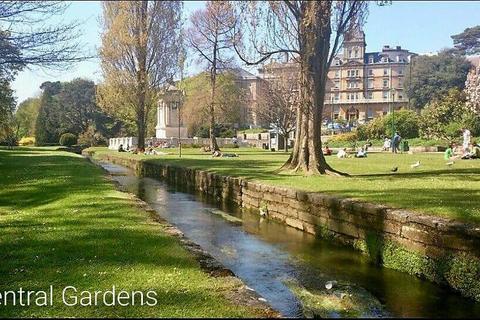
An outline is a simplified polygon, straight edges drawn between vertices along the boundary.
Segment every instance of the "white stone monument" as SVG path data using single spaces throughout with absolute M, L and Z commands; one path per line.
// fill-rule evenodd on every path
M 172 85 L 169 85 L 163 92 L 161 98 L 158 103 L 157 110 L 156 138 L 162 139 L 179 138 L 187 138 L 187 129 L 183 126 L 183 122 L 180 116 L 179 109 L 182 105 L 183 101 L 183 92 Z

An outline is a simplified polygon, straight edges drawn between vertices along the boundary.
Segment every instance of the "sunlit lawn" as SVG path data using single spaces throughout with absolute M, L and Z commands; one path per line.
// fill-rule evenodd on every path
M 480 223 L 480 160 L 459 160 L 451 167 L 447 166 L 442 153 L 421 153 L 411 154 L 372 153 L 366 158 L 339 159 L 335 156 L 327 157 L 329 163 L 335 168 L 350 173 L 351 177 L 314 176 L 306 177 L 286 172 L 275 173 L 288 157 L 287 153 L 265 151 L 253 148 L 225 149 L 224 152 L 238 153 L 239 158 L 214 158 L 198 149 L 183 149 L 181 160 L 176 149 L 165 149 L 171 155 L 155 156 L 134 155 L 109 151 L 105 148 L 95 148 L 98 154 L 105 152 L 111 152 L 119 156 L 132 157 L 157 162 L 188 166 L 234 176 L 239 176 L 281 186 L 288 186 L 308 191 L 326 192 L 391 205 L 396 207 L 413 209 L 420 212 L 453 218 L 464 221 Z M 409 166 L 419 160 L 420 167 L 413 169 Z M 390 171 L 394 167 L 399 167 L 398 172 L 394 173 Z
M 258 312 L 225 298 L 225 293 L 239 285 L 231 278 L 212 278 L 202 271 L 196 261 L 182 248 L 177 240 L 165 234 L 159 224 L 152 221 L 148 214 L 134 206 L 133 200 L 124 193 L 117 191 L 111 183 L 104 179 L 102 171 L 79 156 L 70 153 L 53 151 L 49 148 L 40 148 L 33 151 L 27 149 L 11 151 L 0 150 L 0 293 L 9 290 L 48 290 L 50 284 L 54 286 L 54 305 L 45 307 L 29 307 L 11 306 L 0 305 L 0 317 L 207 317 L 220 316 L 229 317 L 256 316 Z M 157 291 L 157 306 L 111 307 L 103 305 L 88 307 L 77 306 L 69 307 L 62 303 L 61 290 L 66 286 L 74 286 L 80 291 L 110 290 L 114 284 L 118 291 Z

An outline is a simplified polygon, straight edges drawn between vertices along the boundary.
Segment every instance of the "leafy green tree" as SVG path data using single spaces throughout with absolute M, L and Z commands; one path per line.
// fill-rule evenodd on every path
M 403 138 L 415 138 L 419 136 L 419 117 L 417 113 L 411 110 L 398 110 L 394 115 L 390 114 L 382 117 L 378 117 L 364 125 L 360 126 L 357 130 L 357 135 L 360 140 L 373 139 L 381 139 L 385 137 L 392 137 L 394 133 L 392 130 L 392 121 L 394 121 L 395 126 L 395 131 L 398 131 Z
M 136 134 L 138 138 L 138 148 L 144 149 L 148 121 L 157 103 L 159 91 L 173 76 L 178 70 L 177 64 L 179 49 L 179 38 L 181 26 L 182 1 L 103 1 L 102 30 L 102 45 L 100 51 L 101 65 L 104 81 L 98 88 L 97 101 L 100 107 L 111 115 L 125 120 L 136 127 Z
M 16 138 L 14 134 L 14 113 L 16 101 L 13 95 L 13 91 L 10 87 L 10 83 L 5 79 L 0 78 L 0 144 L 12 145 L 16 143 Z
M 93 81 L 78 78 L 62 84 L 62 88 L 57 97 L 59 103 L 60 111 L 59 132 L 69 132 L 78 136 L 81 133 L 87 130 L 88 126 L 95 121 L 98 115 L 101 111 L 97 106 L 95 102 L 95 85 Z
M 35 129 L 36 121 L 38 114 L 40 106 L 40 97 L 34 98 L 29 98 L 21 102 L 18 107 L 15 113 L 15 120 L 17 128 L 16 132 L 17 138 L 27 137 L 31 137 L 35 135 Z
M 406 93 L 410 99 L 410 102 L 413 107 L 420 109 L 422 108 L 435 98 L 443 95 L 453 88 L 458 88 L 462 90 L 465 86 L 467 75 L 472 65 L 462 56 L 457 55 L 450 50 L 445 50 L 434 56 L 421 56 L 415 57 L 412 61 L 411 71 L 406 76 L 404 84 Z
M 470 28 L 466 28 L 463 32 L 456 35 L 450 36 L 453 40 L 454 46 L 460 53 L 468 55 L 472 55 L 480 53 L 480 25 Z
M 43 91 L 41 96 L 39 112 L 36 120 L 35 133 L 36 145 L 54 144 L 58 143 L 60 134 L 58 129 L 60 118 L 60 108 L 57 96 L 60 93 L 62 86 L 58 80 L 57 82 L 44 82 L 40 87 Z
M 199 132 L 204 124 L 210 123 L 211 115 L 211 82 L 208 73 L 204 72 L 186 79 L 182 83 L 186 96 L 182 110 L 183 118 L 189 131 L 194 135 Z M 244 93 L 241 87 L 236 82 L 233 73 L 224 72 L 216 76 L 216 91 L 214 103 L 214 116 L 216 124 L 213 126 L 214 134 L 218 124 L 227 124 L 238 123 L 240 119 L 240 111 L 243 107 L 243 99 Z
M 447 94 L 429 103 L 422 111 L 420 125 L 420 133 L 422 137 L 430 139 L 442 139 L 452 141 L 459 137 L 461 128 L 468 127 L 472 130 L 474 134 L 479 134 L 478 124 L 476 125 L 480 120 L 480 118 L 471 111 L 466 104 L 464 93 L 457 89 L 450 89 Z

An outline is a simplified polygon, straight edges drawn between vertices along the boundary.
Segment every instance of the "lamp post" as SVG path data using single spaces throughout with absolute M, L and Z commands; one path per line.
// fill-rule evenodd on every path
M 332 126 L 331 131 L 331 135 L 334 135 L 334 105 L 333 107 L 334 100 L 334 96 L 332 92 L 331 99 L 331 122 Z
M 178 139 L 179 153 L 179 157 L 180 159 L 182 155 L 181 136 L 181 108 L 183 105 L 185 97 L 185 90 L 182 90 L 181 92 L 180 101 L 179 101 L 177 106 L 178 120 Z
M 392 99 L 391 100 L 391 104 L 392 122 L 392 138 L 395 134 L 395 114 L 394 105 L 395 89 L 393 88 L 392 87 L 390 91 Z

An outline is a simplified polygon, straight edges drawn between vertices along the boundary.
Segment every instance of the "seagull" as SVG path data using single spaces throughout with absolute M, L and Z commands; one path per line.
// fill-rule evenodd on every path
M 411 168 L 416 168 L 420 166 L 420 161 L 415 162 L 417 163 L 411 165 Z
M 391 169 L 391 172 L 397 172 L 398 171 L 398 167 L 395 167 Z
M 448 166 L 452 166 L 454 163 L 454 161 L 452 161 L 445 164 Z

